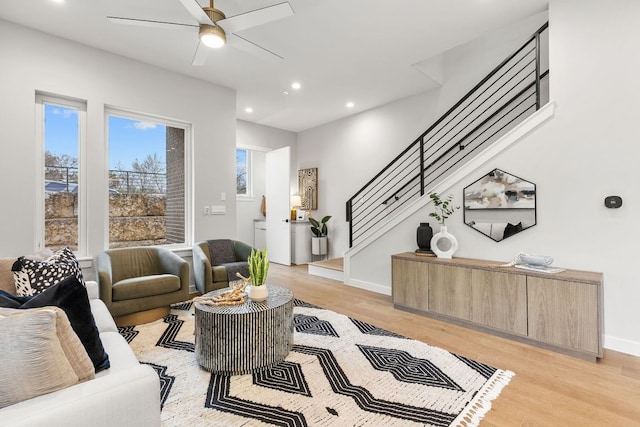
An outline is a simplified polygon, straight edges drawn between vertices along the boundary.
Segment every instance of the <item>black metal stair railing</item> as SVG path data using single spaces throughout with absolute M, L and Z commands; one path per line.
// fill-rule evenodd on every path
M 546 45 L 543 41 L 549 24 L 545 24 L 517 50 L 500 64 L 390 163 L 377 174 L 346 203 L 346 217 L 350 224 L 350 248 L 382 225 L 389 216 L 410 202 L 424 195 L 427 188 L 431 188 L 440 181 L 452 173 L 536 111 L 548 100 L 548 74 Z

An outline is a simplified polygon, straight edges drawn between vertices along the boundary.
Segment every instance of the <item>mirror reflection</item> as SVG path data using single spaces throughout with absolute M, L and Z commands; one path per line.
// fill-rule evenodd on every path
M 500 241 L 535 225 L 536 221 L 536 188 L 535 184 L 524 180 L 516 176 L 499 169 L 495 169 L 464 189 L 464 223 L 496 241 Z

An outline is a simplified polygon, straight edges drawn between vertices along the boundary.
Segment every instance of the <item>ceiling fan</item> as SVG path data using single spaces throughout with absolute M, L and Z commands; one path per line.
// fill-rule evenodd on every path
M 257 56 L 268 59 L 283 59 L 282 57 L 238 35 L 237 32 L 290 16 L 294 15 L 293 10 L 288 2 L 285 2 L 240 14 L 227 18 L 222 11 L 214 7 L 214 0 L 210 0 L 210 7 L 203 7 L 195 0 L 178 0 L 196 20 L 198 25 L 111 16 L 106 17 L 114 23 L 160 28 L 181 29 L 199 33 L 199 42 L 193 58 L 192 65 L 199 66 L 205 63 L 210 48 L 219 48 L 225 45 L 227 41 L 235 47 Z

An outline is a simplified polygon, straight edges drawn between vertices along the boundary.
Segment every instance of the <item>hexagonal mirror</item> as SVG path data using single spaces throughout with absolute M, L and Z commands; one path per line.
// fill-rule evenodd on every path
M 495 169 L 464 189 L 464 223 L 477 231 L 498 242 L 513 235 L 528 229 L 536 224 L 536 188 L 535 184 L 499 169 Z

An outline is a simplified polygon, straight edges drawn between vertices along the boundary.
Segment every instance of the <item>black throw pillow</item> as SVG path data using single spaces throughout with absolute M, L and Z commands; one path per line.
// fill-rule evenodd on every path
M 99 332 L 92 314 L 86 289 L 75 276 L 70 276 L 49 287 L 41 293 L 34 296 L 15 296 L 0 290 L 0 307 L 28 309 L 49 306 L 56 306 L 64 310 L 74 331 L 84 346 L 95 368 L 96 373 L 110 367 L 110 363 L 108 355 L 105 351 L 99 336 Z

